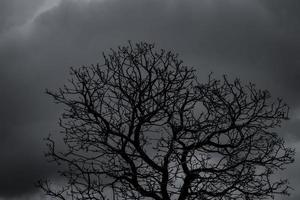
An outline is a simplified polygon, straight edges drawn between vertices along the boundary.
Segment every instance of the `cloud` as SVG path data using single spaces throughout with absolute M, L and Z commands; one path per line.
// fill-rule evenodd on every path
M 53 89 L 63 85 L 68 76 L 68 67 L 101 62 L 101 52 L 125 44 L 127 40 L 155 42 L 159 48 L 171 49 L 178 53 L 185 63 L 193 66 L 197 69 L 200 79 L 205 79 L 210 71 L 214 71 L 217 75 L 226 73 L 231 77 L 239 76 L 242 80 L 256 82 L 259 87 L 270 89 L 275 96 L 281 96 L 291 105 L 292 109 L 299 108 L 300 96 L 299 90 L 300 84 L 299 55 L 300 45 L 299 14 L 298 9 L 300 4 L 296 1 L 260 1 L 232 0 L 226 1 L 216 0 L 188 1 L 170 0 L 163 1 L 159 0 L 98 0 L 83 1 L 75 0 L 62 0 L 53 4 L 46 4 L 50 1 L 29 0 L 25 3 L 15 0 L 0 1 L 0 81 L 2 98 L 0 100 L 0 137 L 0 156 L 4 161 L 0 168 L 0 177 L 6 177 L 0 180 L 0 197 L 16 196 L 37 192 L 30 182 L 41 176 L 52 176 L 55 167 L 46 167 L 42 154 L 44 148 L 43 137 L 57 129 L 57 121 L 61 108 L 53 104 L 50 98 L 43 93 L 45 88 Z M 298 139 L 297 133 L 299 121 L 293 119 L 288 127 L 283 131 Z M 30 20 L 26 32 L 20 27 Z
M 23 24 L 34 15 L 35 11 L 38 10 L 39 7 L 44 4 L 46 0 L 29 0 L 25 1 L 15 0 L 2 0 L 0 3 L 0 34 L 4 31 L 5 31 L 13 27 L 22 25 Z
M 299 141 L 297 142 L 293 142 L 290 144 L 289 145 L 294 148 L 295 148 L 296 152 L 295 161 L 292 165 L 287 168 L 288 169 L 283 176 L 286 176 L 294 190 L 292 191 L 292 195 L 288 198 L 284 198 L 286 199 L 295 200 L 299 199 L 300 195 L 299 186 L 300 188 L 300 181 L 299 183 L 300 177 L 299 171 L 300 159 L 300 143 Z
M 276 9 L 268 4 L 263 4 L 259 1 L 240 1 L 232 0 L 227 2 L 219 1 L 188 1 L 184 2 L 176 1 L 144 1 L 92 1 L 88 3 L 68 1 L 63 1 L 59 8 L 46 13 L 36 20 L 36 32 L 58 45 L 57 48 L 66 51 L 67 47 L 74 48 L 67 51 L 71 54 L 77 50 L 82 56 L 82 62 L 90 63 L 97 60 L 102 50 L 122 44 L 127 40 L 139 41 L 143 40 L 156 42 L 160 47 L 174 49 L 180 53 L 185 61 L 195 66 L 201 72 L 214 71 L 218 73 L 226 73 L 256 82 L 262 87 L 270 88 L 276 96 L 286 97 L 289 104 L 297 108 L 300 96 L 298 91 L 300 71 L 296 69 L 300 62 L 297 55 L 300 49 L 299 40 L 299 34 L 294 34 L 295 30 L 290 30 L 289 26 L 278 21 L 295 21 L 295 15 L 279 17 Z M 287 5 L 285 9 L 289 10 L 293 6 Z M 59 45 L 65 45 L 61 49 Z

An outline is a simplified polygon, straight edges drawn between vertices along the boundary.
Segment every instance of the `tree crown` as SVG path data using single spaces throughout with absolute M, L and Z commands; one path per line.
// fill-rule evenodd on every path
M 277 170 L 281 170 L 294 159 L 294 151 L 284 146 L 284 142 L 275 131 L 282 121 L 288 119 L 288 107 L 280 99 L 272 101 L 269 92 L 256 89 L 254 84 L 242 84 L 239 79 L 230 82 L 225 75 L 222 80 L 217 80 L 209 76 L 208 82 L 200 84 L 197 80 L 194 69 L 183 65 L 176 54 L 163 50 L 157 51 L 153 44 L 142 42 L 112 50 L 110 55 L 103 55 L 104 61 L 102 65 L 94 65 L 71 69 L 72 78 L 67 85 L 55 92 L 47 91 L 56 101 L 66 106 L 60 122 L 64 136 L 65 152 L 57 152 L 53 140 L 48 138 L 49 151 L 47 155 L 51 160 L 65 163 L 66 167 L 60 174 L 68 180 L 62 190 L 54 190 L 48 182 L 39 182 L 40 187 L 49 195 L 61 199 L 72 197 L 76 199 L 152 199 L 159 200 L 184 199 L 215 200 L 263 199 L 279 194 L 288 194 L 289 187 L 286 180 L 279 180 L 272 178 Z

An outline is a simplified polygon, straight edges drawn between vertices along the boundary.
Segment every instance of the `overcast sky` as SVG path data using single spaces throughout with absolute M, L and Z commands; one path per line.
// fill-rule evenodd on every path
M 54 178 L 55 167 L 46 163 L 43 154 L 46 146 L 42 139 L 50 133 L 54 133 L 58 130 L 57 122 L 61 108 L 53 103 L 51 98 L 44 94 L 45 88 L 56 89 L 67 80 L 69 67 L 101 62 L 101 52 L 126 44 L 127 40 L 154 42 L 158 48 L 163 48 L 177 52 L 184 63 L 197 69 L 200 81 L 212 71 L 217 76 L 225 73 L 232 78 L 237 77 L 246 82 L 250 81 L 256 83 L 261 89 L 269 89 L 274 96 L 282 97 L 291 107 L 291 120 L 282 127 L 280 134 L 287 140 L 287 146 L 296 147 L 296 162 L 284 172 L 295 189 L 290 197 L 281 199 L 294 200 L 300 199 L 300 174 L 297 170 L 300 166 L 300 86 L 300 0 L 294 0 L 102 0 L 0 0 L 0 135 L 0 200 L 44 199 L 32 183 L 42 177 Z

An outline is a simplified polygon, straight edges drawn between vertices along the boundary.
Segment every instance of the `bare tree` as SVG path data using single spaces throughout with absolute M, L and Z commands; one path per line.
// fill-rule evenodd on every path
M 285 147 L 283 139 L 275 132 L 283 120 L 288 120 L 288 107 L 280 99 L 272 100 L 268 91 L 257 90 L 253 84 L 242 84 L 240 80 L 229 81 L 225 76 L 221 81 L 210 76 L 205 84 L 200 84 L 197 80 L 193 69 L 183 65 L 176 54 L 162 50 L 156 50 L 152 44 L 142 42 L 112 50 L 110 56 L 103 55 L 104 64 L 100 65 L 83 66 L 77 69 L 71 68 L 72 79 L 67 85 L 55 92 L 47 91 L 56 101 L 66 106 L 60 122 L 64 139 L 65 149 L 58 152 L 53 139 L 48 138 L 49 150 L 47 154 L 49 159 L 65 165 L 60 174 L 66 181 L 63 188 L 54 187 L 47 181 L 40 181 L 39 186 L 50 196 L 60 199 L 134 199 L 175 200 L 251 200 L 273 198 L 275 194 L 289 194 L 288 180 L 279 180 L 273 175 L 294 161 L 294 151 L 290 148 Z

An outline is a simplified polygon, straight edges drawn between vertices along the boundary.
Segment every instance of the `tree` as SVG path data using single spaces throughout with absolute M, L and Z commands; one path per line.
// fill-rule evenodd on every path
M 134 45 L 130 44 L 111 51 L 110 55 L 103 55 L 104 64 L 71 68 L 71 79 L 67 85 L 55 92 L 47 91 L 55 100 L 66 108 L 59 122 L 64 136 L 64 150 L 57 152 L 55 141 L 49 137 L 47 157 L 63 165 L 60 175 L 65 178 L 65 185 L 60 189 L 53 187 L 49 181 L 40 181 L 39 186 L 50 196 L 60 199 L 127 199 L 182 200 L 244 200 L 272 198 L 276 194 L 288 194 L 290 188 L 286 180 L 278 180 L 274 175 L 294 161 L 294 151 L 284 145 L 283 139 L 275 132 L 283 120 L 288 120 L 288 106 L 279 99 L 273 100 L 268 91 L 256 89 L 254 84 L 244 84 L 238 79 L 231 81 L 225 76 L 219 81 L 210 75 L 206 83 L 200 85 L 193 69 L 183 65 L 176 54 L 163 50 L 157 51 L 153 44 L 141 42 Z

